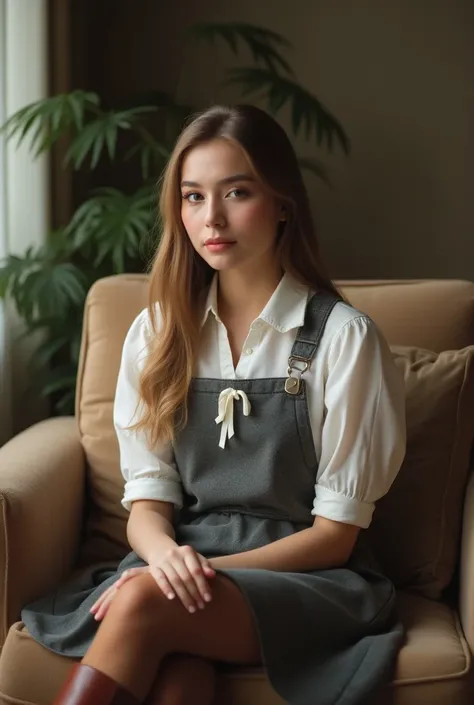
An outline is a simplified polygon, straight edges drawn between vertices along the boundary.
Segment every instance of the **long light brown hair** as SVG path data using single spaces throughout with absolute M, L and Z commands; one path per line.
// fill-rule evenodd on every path
M 184 156 L 195 147 L 216 138 L 228 139 L 243 149 L 256 175 L 286 209 L 286 219 L 277 237 L 277 252 L 282 269 L 310 288 L 339 294 L 323 267 L 307 194 L 294 150 L 284 130 L 269 114 L 251 105 L 237 105 L 231 107 L 215 106 L 197 115 L 181 133 L 163 175 L 160 198 L 161 239 L 151 268 L 148 311 L 151 324 L 152 340 L 139 381 L 139 394 L 142 410 L 139 421 L 131 428 L 144 430 L 151 446 L 174 439 L 187 420 L 187 396 L 195 365 L 205 298 L 214 270 L 197 254 L 190 241 L 181 219 L 181 173 Z

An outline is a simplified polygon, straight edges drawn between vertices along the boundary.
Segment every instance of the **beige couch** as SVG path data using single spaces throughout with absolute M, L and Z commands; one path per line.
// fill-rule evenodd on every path
M 408 450 L 404 465 L 391 492 L 379 505 L 370 531 L 376 551 L 398 588 L 400 616 L 407 629 L 407 640 L 401 651 L 392 683 L 380 695 L 380 705 L 465 705 L 474 703 L 470 656 L 474 646 L 474 480 L 468 474 L 474 427 L 474 393 L 473 348 L 459 350 L 474 343 L 474 283 L 455 281 L 340 282 L 347 299 L 376 320 L 391 343 L 395 359 L 405 374 L 408 422 Z M 30 638 L 19 619 L 21 605 L 50 589 L 80 567 L 108 556 L 113 561 L 127 552 L 125 537 L 126 512 L 120 506 L 122 482 L 118 464 L 118 451 L 111 420 L 113 398 L 122 343 L 132 319 L 146 304 L 146 277 L 127 274 L 98 281 L 89 294 L 85 316 L 80 373 L 78 378 L 76 418 L 53 418 L 28 429 L 0 449 L 0 485 L 1 507 L 0 560 L 4 578 L 0 585 L 0 640 L 5 643 L 0 661 L 0 703 L 50 703 L 72 662 L 43 649 Z M 231 668 L 221 673 L 216 703 L 222 705 L 276 705 L 280 702 L 260 669 Z

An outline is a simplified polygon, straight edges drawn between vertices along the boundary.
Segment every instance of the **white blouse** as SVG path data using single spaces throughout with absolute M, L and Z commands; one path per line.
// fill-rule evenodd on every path
M 399 470 L 405 451 L 406 434 L 405 419 L 405 398 L 403 377 L 395 365 L 388 345 L 374 322 L 368 316 L 339 301 L 329 315 L 321 341 L 310 368 L 305 373 L 309 414 L 318 464 L 312 514 L 365 528 L 370 525 L 375 502 L 388 491 Z M 286 377 L 289 358 L 297 330 L 303 324 L 305 309 L 310 290 L 285 274 L 262 312 L 252 323 L 236 368 L 233 364 L 226 328 L 219 318 L 217 308 L 217 274 L 212 281 L 202 322 L 202 342 L 194 376 L 234 380 L 255 378 Z M 182 489 L 170 442 L 149 450 L 143 434 L 124 430 L 136 417 L 138 376 L 143 363 L 150 334 L 148 314 L 145 308 L 133 322 L 125 340 L 114 405 L 114 423 L 120 448 L 121 470 L 125 480 L 123 506 L 129 510 L 133 501 L 141 499 L 161 500 L 182 507 Z M 209 429 L 218 445 L 222 437 L 220 410 L 216 408 L 216 425 Z M 233 414 L 243 413 L 243 405 L 240 399 L 234 403 Z M 238 381 L 231 385 L 238 391 Z

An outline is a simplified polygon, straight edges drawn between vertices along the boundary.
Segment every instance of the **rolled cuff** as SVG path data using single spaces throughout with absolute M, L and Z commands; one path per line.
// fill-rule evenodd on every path
M 355 525 L 363 529 L 368 528 L 371 522 L 375 504 L 362 501 L 356 498 L 346 496 L 316 484 L 315 489 L 316 493 L 311 514 L 321 516 L 332 520 Z
M 173 503 L 179 510 L 183 504 L 181 485 L 174 481 L 152 478 L 141 478 L 126 482 L 124 490 L 124 495 L 121 502 L 125 509 L 130 511 L 133 501 L 142 500 L 155 500 Z

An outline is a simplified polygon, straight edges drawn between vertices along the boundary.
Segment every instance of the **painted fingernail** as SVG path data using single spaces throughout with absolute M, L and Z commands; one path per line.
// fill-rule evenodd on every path
M 205 606 L 203 602 L 199 602 L 198 605 L 201 610 L 204 609 Z
M 196 608 L 193 606 L 191 606 L 188 608 L 190 613 L 192 613 L 196 612 Z
M 168 599 L 171 600 L 173 599 L 175 595 L 173 594 L 175 593 L 168 593 L 167 596 Z
M 204 598 L 207 602 L 210 602 L 212 598 L 210 594 L 209 593 L 205 593 Z

